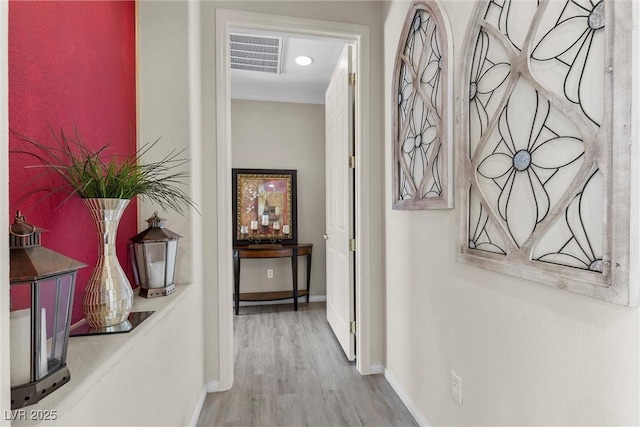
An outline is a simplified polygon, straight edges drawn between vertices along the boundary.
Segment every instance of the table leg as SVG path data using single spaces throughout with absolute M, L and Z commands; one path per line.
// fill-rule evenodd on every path
M 239 315 L 239 304 L 240 282 L 240 259 L 238 251 L 234 251 L 233 255 L 234 265 L 234 295 L 235 311 L 235 315 Z
M 297 311 L 298 307 L 298 257 L 297 250 L 294 248 L 292 256 L 292 273 L 293 289 L 294 311 Z
M 307 258 L 307 298 L 306 302 L 309 303 L 310 293 L 311 273 L 312 254 L 313 253 L 309 252 Z

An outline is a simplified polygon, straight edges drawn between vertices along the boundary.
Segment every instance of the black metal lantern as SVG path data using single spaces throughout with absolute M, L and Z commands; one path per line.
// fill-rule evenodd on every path
M 10 228 L 10 306 L 11 408 L 15 409 L 34 404 L 69 381 L 70 373 L 66 366 L 66 358 L 75 283 L 77 270 L 87 265 L 41 246 L 41 231 L 47 231 L 27 223 L 25 217 L 18 211 Z
M 131 238 L 130 251 L 134 268 L 134 274 L 136 282 L 140 287 L 139 295 L 148 298 L 169 295 L 175 291 L 174 279 L 177 253 L 178 240 L 181 236 L 165 228 L 165 219 L 160 218 L 156 212 L 147 220 L 149 228 Z

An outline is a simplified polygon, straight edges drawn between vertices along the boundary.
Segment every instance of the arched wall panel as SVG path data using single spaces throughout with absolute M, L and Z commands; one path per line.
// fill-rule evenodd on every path
M 451 113 L 452 79 L 450 61 L 452 57 L 448 24 L 436 2 L 413 2 L 405 21 L 397 52 L 394 73 L 393 102 L 394 107 L 393 128 L 393 209 L 440 209 L 453 207 L 453 185 Z

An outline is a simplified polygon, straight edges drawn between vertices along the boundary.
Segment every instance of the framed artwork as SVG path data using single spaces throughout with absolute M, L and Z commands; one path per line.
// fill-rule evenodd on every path
M 637 250 L 637 243 L 629 241 L 629 230 L 634 228 L 630 218 L 631 183 L 633 126 L 631 37 L 633 2 L 594 0 L 484 0 L 477 3 L 467 32 L 461 92 L 463 117 L 459 150 L 459 201 L 461 205 L 461 261 L 524 278 L 621 305 L 638 305 L 639 292 L 637 280 L 631 278 L 631 251 Z
M 256 244 L 297 244 L 296 170 L 238 169 L 232 169 L 233 199 L 233 246 Z
M 392 102 L 394 106 L 393 121 L 393 183 L 393 209 L 440 209 L 453 207 L 453 169 L 451 96 L 453 92 L 450 62 L 452 54 L 448 25 L 436 1 L 415 1 L 410 8 L 403 27 L 396 56 L 393 80 Z

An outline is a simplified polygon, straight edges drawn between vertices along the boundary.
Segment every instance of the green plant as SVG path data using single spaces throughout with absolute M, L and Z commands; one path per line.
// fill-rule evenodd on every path
M 183 207 L 194 207 L 192 200 L 178 185 L 182 184 L 182 180 L 189 177 L 189 172 L 178 169 L 190 160 L 181 157 L 185 149 L 178 151 L 174 150 L 157 162 L 143 163 L 142 158 L 155 147 L 159 140 L 144 144 L 136 153 L 134 157 L 108 155 L 109 143 L 94 151 L 85 144 L 77 131 L 74 138 L 69 137 L 62 129 L 59 136 L 52 130 L 52 134 L 56 144 L 49 146 L 13 131 L 29 147 L 11 151 L 17 153 L 26 154 L 36 159 L 41 164 L 30 167 L 43 167 L 62 178 L 63 182 L 62 186 L 34 189 L 31 193 L 47 191 L 49 195 L 61 192 L 68 193 L 69 197 L 76 195 L 82 198 L 107 198 L 130 199 L 136 196 L 155 202 L 164 210 L 169 208 L 183 214 Z

